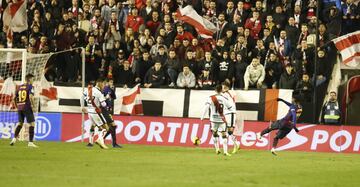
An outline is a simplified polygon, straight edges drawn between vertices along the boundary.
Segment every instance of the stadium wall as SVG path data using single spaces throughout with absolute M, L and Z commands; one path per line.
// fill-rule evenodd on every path
M 175 146 L 192 147 L 192 138 L 196 136 L 200 138 L 202 143 L 199 147 L 212 147 L 213 143 L 211 138 L 209 121 L 206 120 L 202 123 L 198 118 L 159 117 L 139 116 L 123 116 L 115 115 L 114 118 L 117 125 L 117 135 L 118 141 L 122 144 L 133 144 L 152 145 Z M 300 131 L 299 135 L 293 131 L 279 144 L 278 150 L 289 150 L 315 152 L 360 153 L 360 127 L 352 126 L 331 126 L 307 124 L 300 124 L 298 127 Z M 36 124 L 35 131 L 36 140 L 72 142 L 77 142 L 81 141 L 81 114 L 69 113 L 40 113 Z M 270 122 L 245 121 L 243 133 L 239 139 L 242 149 L 250 149 L 269 150 L 275 133 L 271 133 L 260 140 L 256 140 L 256 133 L 267 127 Z M 0 123 L 0 138 L 4 138 L 8 139 L 14 136 L 15 123 Z M 85 122 L 85 140 L 87 142 L 90 123 L 87 119 Z M 110 142 L 110 137 L 106 140 Z

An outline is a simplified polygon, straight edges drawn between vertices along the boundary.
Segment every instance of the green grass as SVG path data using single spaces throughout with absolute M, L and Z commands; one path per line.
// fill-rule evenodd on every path
M 84 187 L 97 186 L 101 187 L 116 186 L 154 186 L 158 187 L 199 186 L 209 187 L 214 186 L 238 187 L 243 186 L 287 186 L 360 186 L 360 155 L 350 154 L 310 153 L 298 152 L 280 152 L 277 157 L 271 155 L 268 151 L 242 150 L 238 153 L 229 157 L 215 154 L 213 149 L 128 145 L 121 149 L 102 150 L 98 147 L 88 148 L 82 143 L 36 142 L 41 147 L 37 149 L 27 147 L 26 143 L 20 142 L 13 147 L 8 145 L 9 140 L 0 140 L 0 186 L 5 187 L 17 186 L 21 187 L 38 186 L 59 186 L 63 187 L 70 186 Z

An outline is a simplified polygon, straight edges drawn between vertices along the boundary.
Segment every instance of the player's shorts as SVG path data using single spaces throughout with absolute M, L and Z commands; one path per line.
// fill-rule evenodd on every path
M 18 119 L 20 123 L 24 123 L 25 118 L 28 124 L 29 123 L 35 122 L 35 118 L 32 110 L 31 109 L 29 110 L 22 110 L 18 111 Z
M 279 120 L 275 121 L 275 122 L 271 124 L 271 129 L 273 130 L 277 130 L 278 128 L 278 132 L 276 134 L 276 138 L 281 139 L 282 139 L 288 135 L 286 134 L 289 134 L 291 132 L 292 128 L 288 126 L 285 125 L 283 121 Z
M 227 127 L 231 128 L 229 127 L 235 127 L 236 118 L 236 114 L 234 113 L 228 113 L 230 114 L 225 114 L 225 117 L 227 124 L 226 123 Z
M 103 115 L 102 114 L 92 113 L 88 113 L 88 116 L 92 123 L 99 127 L 107 123 L 106 122 L 106 121 Z
M 226 124 L 223 122 L 211 122 L 211 129 L 212 131 L 225 132 L 226 130 Z
M 105 119 L 106 123 L 110 125 L 110 124 L 114 122 L 114 121 L 111 114 L 110 113 L 107 109 L 103 108 L 101 108 L 101 110 L 102 114 Z

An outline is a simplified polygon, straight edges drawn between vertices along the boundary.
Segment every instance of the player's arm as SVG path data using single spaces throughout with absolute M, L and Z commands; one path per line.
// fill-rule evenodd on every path
M 292 104 L 280 98 L 277 98 L 277 101 L 280 101 L 284 103 L 288 106 L 291 106 Z
M 209 110 L 211 104 L 209 100 L 207 100 L 204 107 L 203 112 L 201 116 L 200 120 L 202 120 L 206 117 L 205 116 Z
M 30 105 L 31 103 L 31 108 L 34 108 L 35 104 L 34 106 L 35 103 L 34 98 L 34 91 L 32 87 L 29 92 L 31 93 L 29 93 Z
M 85 94 L 82 94 L 80 101 L 81 107 L 82 112 L 87 113 L 87 111 L 85 107 Z

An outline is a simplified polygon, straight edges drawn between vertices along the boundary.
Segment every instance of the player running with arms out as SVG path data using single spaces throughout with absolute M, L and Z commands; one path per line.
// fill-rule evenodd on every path
M 218 132 L 221 132 L 223 140 L 223 147 L 224 155 L 226 156 L 230 156 L 230 155 L 227 150 L 227 145 L 226 124 L 226 120 L 223 112 L 224 108 L 232 109 L 231 108 L 232 106 L 229 100 L 227 100 L 222 94 L 221 96 L 222 88 L 222 87 L 223 86 L 219 85 L 215 87 L 216 94 L 209 97 L 206 102 L 205 105 L 204 111 L 201 118 L 202 121 L 209 110 L 210 114 L 211 129 L 213 136 L 215 149 L 217 154 L 221 154 L 219 147 L 219 136 Z
M 272 123 L 271 126 L 265 129 L 260 133 L 257 133 L 257 138 L 259 139 L 266 134 L 269 133 L 274 130 L 278 130 L 275 137 L 274 138 L 272 147 L 271 152 L 273 155 L 277 155 L 275 150 L 278 143 L 279 139 L 282 139 L 288 135 L 293 128 L 296 132 L 300 132 L 299 131 L 296 126 L 297 119 L 299 118 L 302 112 L 302 108 L 298 99 L 293 97 L 292 99 L 292 103 L 290 103 L 280 98 L 277 99 L 277 101 L 281 101 L 287 105 L 288 107 L 289 105 L 289 110 L 285 117 Z
M 234 143 L 234 147 L 232 153 L 233 154 L 235 154 L 238 150 L 240 147 L 240 146 L 236 139 L 236 136 L 233 134 L 235 125 L 236 117 L 236 110 L 235 95 L 229 92 L 231 86 L 229 81 L 224 81 L 222 84 L 222 94 L 226 99 L 230 101 L 232 107 L 229 109 L 224 108 L 224 114 L 226 119 L 227 125 L 227 132 L 229 136 L 229 138 L 231 138 Z
M 106 107 L 106 100 L 104 96 L 101 91 L 103 89 L 104 85 L 104 79 L 100 78 L 96 81 L 96 83 L 95 87 L 91 86 L 88 87 L 83 94 L 83 99 L 80 100 L 82 101 L 86 100 L 87 106 L 87 110 L 83 107 L 83 111 L 88 113 L 88 116 L 92 123 L 93 124 L 94 124 L 99 128 L 98 133 L 98 137 L 96 141 L 96 142 L 100 147 L 104 149 L 108 149 L 108 148 L 104 143 L 104 136 L 106 132 L 108 129 L 105 119 L 102 113 L 101 112 L 101 107 Z M 92 142 L 92 135 L 90 135 L 89 142 Z
M 14 137 L 10 143 L 12 147 L 16 142 L 22 127 L 25 119 L 30 124 L 29 131 L 29 138 L 28 147 L 38 147 L 33 143 L 34 133 L 35 123 L 35 119 L 33 111 L 34 101 L 34 96 L 33 81 L 34 75 L 30 74 L 27 74 L 25 78 L 26 82 L 18 87 L 16 94 L 14 99 L 15 99 L 14 103 L 18 110 L 18 118 L 19 122 L 15 130 L 15 134 Z

